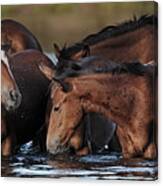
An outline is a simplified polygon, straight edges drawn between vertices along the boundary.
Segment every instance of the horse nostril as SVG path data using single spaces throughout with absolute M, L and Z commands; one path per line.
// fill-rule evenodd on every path
M 11 90 L 9 94 L 10 94 L 10 96 L 13 101 L 17 101 L 17 100 L 19 97 L 19 93 L 16 92 L 18 91 Z
M 11 90 L 9 93 L 12 100 L 15 100 L 16 99 L 15 92 L 16 91 Z

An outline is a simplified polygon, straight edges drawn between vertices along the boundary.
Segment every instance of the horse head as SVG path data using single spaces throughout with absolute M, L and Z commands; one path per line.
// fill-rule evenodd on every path
M 69 83 L 54 77 L 54 71 L 46 66 L 40 66 L 40 69 L 48 79 L 49 79 L 55 82 L 51 89 L 51 93 L 50 97 L 52 106 L 51 109 L 49 120 L 47 136 L 46 145 L 47 143 L 47 149 L 50 153 L 55 154 L 62 153 L 72 148 L 76 150 L 80 149 L 82 145 L 83 141 L 82 135 L 83 133 L 83 127 L 80 122 L 82 118 L 83 114 L 82 107 L 81 107 L 78 99 L 72 99 L 71 96 L 73 86 Z M 67 122 L 72 124 L 68 125 L 67 126 Z
M 5 109 L 9 111 L 15 109 L 20 105 L 22 97 L 17 85 L 10 69 L 7 56 L 6 56 L 4 51 L 1 51 L 1 69 L 2 77 L 1 81 L 2 85 L 1 102 Z

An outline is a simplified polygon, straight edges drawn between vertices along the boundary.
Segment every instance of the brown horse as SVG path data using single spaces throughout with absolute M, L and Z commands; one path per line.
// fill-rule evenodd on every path
M 111 121 L 109 121 L 105 118 L 99 114 L 95 113 L 90 113 L 84 117 L 82 122 L 87 122 L 90 124 L 83 124 L 83 125 L 87 126 L 83 128 L 85 131 L 85 142 L 88 143 L 92 153 L 101 153 L 104 151 L 108 150 L 110 151 L 109 143 L 111 140 L 113 136 L 116 129 L 116 124 L 114 123 L 107 124 Z M 99 57 L 91 56 L 93 57 L 90 57 L 82 58 L 80 62 L 79 63 L 72 61 L 71 65 L 66 70 L 61 68 L 56 68 L 55 72 L 51 72 L 45 65 L 41 65 L 40 67 L 42 71 L 46 71 L 47 72 L 47 76 L 54 76 L 55 80 L 59 80 L 63 79 L 67 77 L 76 76 L 92 73 L 100 73 L 102 69 L 105 69 L 105 71 L 110 71 L 114 68 L 116 67 L 117 69 L 121 67 L 121 65 L 117 65 L 117 63 L 112 62 L 107 60 L 107 61 Z M 50 108 L 52 104 L 51 105 L 51 101 L 49 98 L 49 101 L 47 113 L 46 126 L 48 126 L 49 120 Z M 117 142 L 115 148 L 115 142 L 113 150 L 119 150 L 121 149 L 116 147 L 120 147 Z M 126 67 L 129 66 L 127 62 Z M 130 64 L 131 68 L 132 64 Z
M 129 67 L 130 68 L 130 72 L 134 71 L 134 73 L 139 73 L 137 74 L 143 73 L 146 69 L 150 70 L 150 66 L 142 66 L 139 62 L 135 61 L 136 62 L 119 64 L 109 60 L 104 60 L 103 58 L 94 56 L 89 56 L 91 57 L 86 57 L 81 59 L 77 62 L 69 60 L 68 65 L 69 66 L 63 66 L 66 68 L 62 68 L 62 64 L 59 69 L 59 65 L 58 64 L 57 69 L 55 75 L 55 79 L 59 79 L 60 80 L 69 77 L 77 76 L 95 73 L 108 72 L 116 73 L 120 70 L 126 71 Z M 112 121 L 107 120 L 99 114 L 95 113 L 89 113 L 87 117 L 88 121 L 84 119 L 83 121 L 88 123 L 89 124 L 84 124 L 87 126 L 85 130 L 90 132 L 86 132 L 86 135 L 90 145 L 88 146 L 92 149 L 92 153 L 102 152 L 107 150 L 120 151 L 121 149 L 118 141 L 116 135 L 114 135 L 115 127 L 115 123 L 110 122 Z
M 6 155 L 8 153 L 10 146 L 9 148 L 8 141 L 11 140 L 7 137 L 8 133 L 6 119 L 6 115 L 7 113 L 12 111 L 17 108 L 20 105 L 21 101 L 21 94 L 16 83 L 11 71 L 8 63 L 8 59 L 3 50 L 1 50 L 1 132 L 2 150 L 2 154 Z
M 21 92 L 22 96 L 22 100 L 20 106 L 12 112 L 6 113 L 6 119 L 8 130 L 8 136 L 10 139 L 7 144 L 10 148 L 9 147 L 8 153 L 3 153 L 3 147 L 2 150 L 2 155 L 9 155 L 15 152 L 15 151 L 20 145 L 29 141 L 36 137 L 38 132 L 43 125 L 44 124 L 47 99 L 47 92 L 50 82 L 39 70 L 39 64 L 42 63 L 50 68 L 54 69 L 53 63 L 44 55 L 40 52 L 36 50 L 26 50 L 13 55 L 10 59 L 10 66 L 18 86 Z
M 56 71 L 60 74 L 62 74 L 62 77 L 67 76 L 67 74 L 74 73 L 71 68 L 75 69 L 75 73 L 79 66 L 74 64 L 78 59 L 78 64 L 85 62 L 82 58 L 89 55 L 102 56 L 102 58 L 106 58 L 108 62 L 113 61 L 117 63 L 129 63 L 137 60 L 144 64 L 148 62 L 154 60 L 157 64 L 157 49 L 158 35 L 157 17 L 154 15 L 150 16 L 143 16 L 138 19 L 134 18 L 135 20 L 122 23 L 116 26 L 109 26 L 103 29 L 99 32 L 88 36 L 80 42 L 77 43 L 67 48 L 65 46 L 61 51 L 56 44 L 54 45 L 59 61 L 57 65 L 58 70 Z M 104 120 L 100 116 L 99 120 L 95 115 L 96 118 L 95 123 L 100 122 L 100 123 Z M 86 73 L 87 68 L 89 68 L 89 63 L 86 63 L 84 68 L 86 69 L 84 73 Z M 94 63 L 94 68 L 100 66 L 100 62 L 98 63 Z M 73 62 L 73 67 L 71 66 Z
M 42 49 L 40 44 L 36 38 L 25 26 L 18 22 L 10 19 L 5 19 L 1 21 L 1 45 L 10 47 L 9 48 L 8 52 L 7 50 L 8 55 L 12 55 L 14 53 L 27 49 L 38 49 L 36 50 L 42 51 Z
M 139 60 L 142 64 L 147 63 L 152 60 L 156 60 L 154 61 L 157 62 L 157 43 L 158 38 L 157 31 L 158 33 L 157 22 L 157 17 L 153 15 L 151 16 L 143 16 L 138 19 L 134 18 L 134 20 L 123 23 L 116 26 L 109 26 L 103 29 L 99 32 L 88 36 L 80 42 L 77 43 L 67 48 L 65 46 L 61 51 L 56 44 L 54 45 L 56 52 L 60 62 L 62 59 L 73 60 L 77 60 L 82 58 L 89 54 L 92 55 L 101 56 L 104 58 L 112 60 L 116 62 L 121 63 L 125 61 L 130 62 L 134 60 Z
M 20 104 L 21 100 L 21 94 L 18 88 L 14 78 L 10 69 L 7 56 L 6 56 L 4 51 L 1 51 L 1 76 L 2 74 L 1 83 L 2 87 L 1 88 L 1 103 L 7 111 L 13 110 L 13 109 L 17 108 Z
M 138 75 L 138 70 L 130 72 L 130 67 L 128 72 L 124 72 L 123 69 L 118 71 L 115 75 L 111 72 L 105 73 L 85 75 L 79 77 L 69 78 L 65 79 L 64 83 L 62 82 L 61 86 L 52 86 L 50 98 L 52 103 L 51 107 L 47 139 L 47 148 L 50 153 L 55 154 L 61 153 L 72 147 L 77 151 L 82 151 L 84 147 L 82 145 L 83 140 L 82 132 L 80 132 L 81 125 L 81 121 L 85 113 L 93 112 L 102 114 L 104 116 L 117 124 L 117 133 L 122 149 L 123 157 L 128 158 L 140 156 L 147 158 L 156 158 L 156 145 L 153 138 L 156 136 L 151 136 L 155 118 L 153 109 L 155 103 L 153 98 L 154 88 L 154 67 L 152 71 L 148 69 L 143 74 L 140 65 L 140 75 Z M 52 79 L 49 72 L 46 67 L 44 72 L 47 77 Z M 144 65 L 142 65 L 142 66 L 144 70 Z M 67 84 L 69 88 L 67 90 Z

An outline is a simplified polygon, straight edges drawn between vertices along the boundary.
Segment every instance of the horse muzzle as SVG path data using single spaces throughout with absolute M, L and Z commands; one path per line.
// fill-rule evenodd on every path
M 18 92 L 20 91 L 15 91 L 13 90 L 9 92 L 9 99 L 7 99 L 5 107 L 7 111 L 11 111 L 18 108 L 20 106 L 22 99 L 22 97 L 20 93 Z
M 50 154 L 56 155 L 64 153 L 68 151 L 69 149 L 69 147 L 67 147 L 61 144 L 60 141 L 55 139 L 51 140 L 47 139 L 47 144 L 46 142 L 47 150 Z

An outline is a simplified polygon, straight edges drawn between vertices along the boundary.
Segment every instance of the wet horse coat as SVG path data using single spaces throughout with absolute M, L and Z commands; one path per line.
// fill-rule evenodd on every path
M 18 88 L 16 83 L 9 66 L 8 62 L 8 58 L 3 50 L 1 50 L 1 147 L 2 147 L 1 151 L 3 155 L 8 155 L 10 152 L 10 145 L 8 145 L 8 144 L 10 140 L 9 134 L 10 132 L 8 129 L 8 124 L 6 121 L 6 117 L 7 113 L 11 112 L 19 106 L 21 102 L 21 94 Z
M 13 145 L 12 152 L 16 151 L 16 147 L 31 140 L 38 135 L 37 133 L 44 123 L 45 118 L 45 114 L 47 99 L 47 92 L 50 82 L 50 81 L 43 76 L 38 67 L 40 63 L 42 63 L 54 69 L 53 63 L 43 54 L 36 50 L 25 50 L 27 51 L 20 52 L 14 55 L 10 59 L 10 66 L 16 81 L 22 94 L 22 101 L 19 107 L 11 113 L 7 113 L 7 122 L 10 123 L 10 130 L 12 133 L 12 141 Z
M 55 104 L 51 111 L 50 119 L 47 138 L 47 148 L 51 153 L 56 154 L 63 152 L 68 148 L 70 140 L 75 131 L 78 127 L 84 113 L 93 112 L 100 113 L 117 124 L 117 133 L 122 149 L 123 157 L 128 158 L 139 156 L 152 159 L 156 157 L 156 148 L 154 142 L 150 143 L 150 131 L 154 124 L 153 111 L 153 90 L 151 81 L 148 75 L 142 76 L 124 74 L 118 75 L 102 74 L 100 75 L 91 75 L 65 80 L 69 83 L 73 89 L 66 93 L 60 87 L 56 88 L 52 91 L 51 96 Z M 150 152 L 147 155 L 146 151 Z

